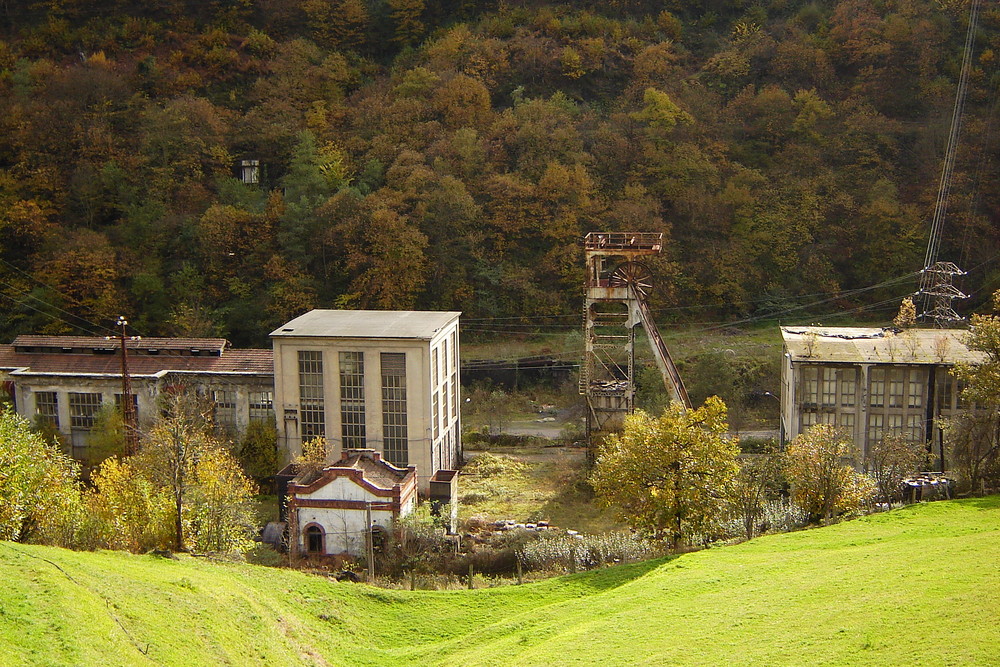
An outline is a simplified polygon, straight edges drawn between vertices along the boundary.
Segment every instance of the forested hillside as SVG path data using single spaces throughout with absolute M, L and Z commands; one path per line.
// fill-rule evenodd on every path
M 144 335 L 223 335 L 240 345 L 263 344 L 271 328 L 310 307 L 462 309 L 468 317 L 576 324 L 583 278 L 578 236 L 590 230 L 661 230 L 668 238 L 653 305 L 663 318 L 724 320 L 763 315 L 839 293 L 821 311 L 871 306 L 873 317 L 889 318 L 922 264 L 965 40 L 968 0 L 666 0 L 618 0 L 568 3 L 417 0 L 9 0 L 0 4 L 0 336 L 93 330 L 123 311 Z M 995 121 L 1000 7 L 986 2 L 979 23 L 967 111 L 941 255 L 971 271 L 964 289 L 983 295 L 996 288 L 1000 209 Z M 260 160 L 259 185 L 242 184 L 237 166 L 247 159 Z M 889 282 L 877 291 L 845 292 Z

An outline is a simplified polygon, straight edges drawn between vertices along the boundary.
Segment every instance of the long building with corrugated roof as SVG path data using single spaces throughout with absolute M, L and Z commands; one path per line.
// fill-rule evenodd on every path
M 120 405 L 123 393 L 119 338 L 25 335 L 17 337 L 11 345 L 0 345 L 0 373 L 17 412 L 30 419 L 47 422 L 64 435 L 74 457 L 85 462 L 93 462 L 94 456 L 89 450 L 89 437 L 101 408 L 107 405 Z M 235 349 L 223 338 L 137 338 L 126 340 L 129 375 L 141 432 L 160 412 L 159 397 L 165 391 L 185 390 L 194 392 L 212 402 L 215 427 L 222 432 L 238 437 L 253 420 L 274 421 L 273 351 L 268 349 Z
M 898 434 L 913 442 L 925 443 L 933 461 L 942 462 L 942 435 L 937 419 L 954 416 L 966 407 L 962 402 L 961 387 L 949 370 L 958 363 L 979 363 L 984 357 L 965 345 L 967 331 L 956 329 L 907 329 L 851 327 L 782 326 L 783 349 L 781 380 L 781 425 L 784 438 L 791 439 L 819 422 L 845 428 L 864 453 L 886 433 Z

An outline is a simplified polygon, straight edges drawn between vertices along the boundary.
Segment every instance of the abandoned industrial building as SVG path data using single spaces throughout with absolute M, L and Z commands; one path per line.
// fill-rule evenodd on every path
M 302 441 L 319 436 L 325 437 L 335 455 L 344 450 L 371 448 L 379 452 L 386 461 L 400 467 L 416 466 L 420 493 L 429 492 L 431 478 L 440 470 L 454 470 L 461 458 L 458 312 L 313 310 L 281 326 L 271 334 L 274 353 L 274 381 L 279 446 L 293 458 L 301 451 Z
M 817 423 L 833 424 L 847 430 L 863 453 L 884 434 L 896 433 L 913 442 L 927 443 L 930 452 L 940 466 L 943 434 L 937 424 L 938 418 L 953 416 L 966 407 L 962 402 L 960 387 L 949 371 L 956 364 L 982 362 L 981 354 L 968 349 L 964 343 L 967 331 L 956 329 L 911 329 L 903 331 L 878 328 L 846 327 L 782 327 L 783 353 L 781 368 L 781 426 L 784 437 L 790 439 Z
M 102 405 L 119 405 L 123 395 L 119 342 L 117 338 L 26 335 L 17 337 L 11 345 L 0 345 L 0 373 L 13 399 L 16 412 L 26 418 L 48 422 L 64 436 L 74 458 L 90 464 L 89 438 Z M 132 394 L 141 431 L 159 413 L 158 398 L 165 391 L 191 391 L 212 401 L 215 427 L 235 437 L 242 433 L 251 420 L 273 420 L 273 382 L 272 351 L 265 349 L 233 349 L 226 340 L 211 338 L 138 338 L 126 340 Z
M 431 481 L 457 467 L 462 453 L 459 408 L 459 312 L 312 310 L 272 332 L 273 349 L 235 349 L 223 338 L 128 338 L 126 344 L 130 380 L 140 431 L 159 413 L 158 397 L 166 391 L 193 391 L 212 403 L 215 428 L 237 439 L 253 420 L 275 420 L 279 450 L 286 463 L 299 454 L 303 440 L 323 435 L 331 446 L 328 456 L 336 460 L 344 450 L 374 449 L 384 460 L 403 469 L 415 465 L 421 493 L 428 493 Z M 11 345 L 0 345 L 0 375 L 19 415 L 48 423 L 62 433 L 75 459 L 94 464 L 88 443 L 102 405 L 119 405 L 123 394 L 119 341 L 116 337 L 18 336 Z
M 410 514 L 416 506 L 416 475 L 414 466 L 400 468 L 384 461 L 378 452 L 370 449 L 347 449 L 342 452 L 340 459 L 321 469 L 307 469 L 300 472 L 287 486 L 287 514 L 290 530 L 289 545 L 293 555 L 320 556 L 334 554 L 362 555 L 369 526 L 388 530 L 396 519 Z

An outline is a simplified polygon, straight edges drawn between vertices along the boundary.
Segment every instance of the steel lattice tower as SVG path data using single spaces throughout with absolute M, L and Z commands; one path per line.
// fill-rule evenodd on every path
M 587 399 L 587 439 L 595 432 L 612 430 L 635 406 L 635 328 L 641 323 L 644 327 L 671 398 L 689 407 L 690 403 L 681 379 L 649 313 L 645 300 L 652 285 L 652 272 L 637 260 L 643 257 L 659 254 L 662 248 L 662 234 L 645 232 L 617 233 L 588 233 L 584 240 L 587 275 L 585 285 L 584 318 L 585 355 L 581 366 L 579 390 Z

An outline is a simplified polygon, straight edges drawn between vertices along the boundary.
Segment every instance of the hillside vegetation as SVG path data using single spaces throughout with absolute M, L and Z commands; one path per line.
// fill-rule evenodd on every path
M 239 345 L 262 344 L 275 326 L 311 307 L 461 309 L 468 333 L 494 334 L 577 326 L 583 267 L 578 238 L 590 230 L 660 231 L 666 235 L 666 252 L 655 264 L 654 307 L 662 321 L 725 321 L 782 314 L 786 320 L 839 310 L 888 319 L 921 267 L 960 66 L 968 9 L 963 0 L 710 0 L 578 2 L 444 2 L 440 0 L 101 0 L 42 0 L 0 4 L 0 334 L 100 331 L 120 311 L 145 335 L 225 335 Z M 1000 134 L 994 131 L 1000 8 L 985 2 L 977 35 L 966 115 L 941 254 L 971 271 L 965 291 L 989 293 L 995 285 L 999 192 L 992 165 Z M 244 159 L 259 160 L 259 185 L 246 186 L 235 177 Z
M 778 535 L 658 561 L 569 576 L 534 584 L 471 591 L 405 592 L 338 583 L 299 572 L 213 563 L 187 556 L 178 561 L 115 553 L 84 553 L 0 542 L 0 660 L 5 664 L 345 664 L 729 664 L 993 664 L 1000 651 L 1000 569 L 1000 497 L 919 505 L 821 529 Z

